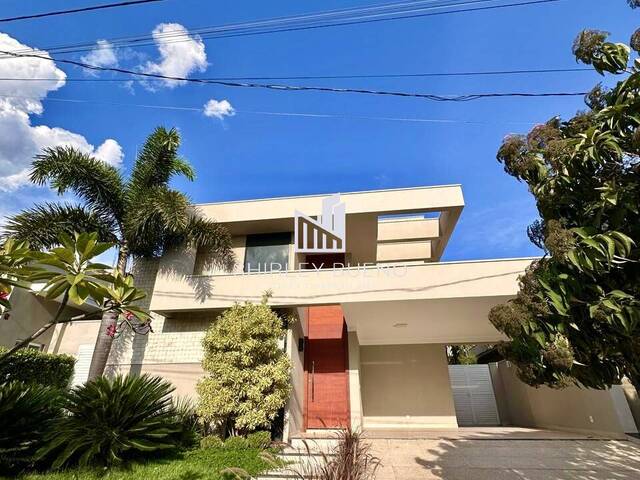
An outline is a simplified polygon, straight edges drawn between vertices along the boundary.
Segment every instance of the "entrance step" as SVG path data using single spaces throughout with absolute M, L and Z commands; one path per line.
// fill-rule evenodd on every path
M 330 453 L 338 444 L 338 439 L 334 437 L 320 438 L 294 437 L 290 441 L 290 447 L 294 452 L 303 453 L 307 452 L 316 453 Z
M 315 440 L 303 439 L 297 439 L 307 443 L 297 444 L 303 448 L 297 448 L 292 445 L 286 447 L 275 457 L 286 465 L 262 474 L 255 479 L 257 480 L 280 479 L 287 480 L 285 479 L 311 480 L 317 476 L 318 469 L 334 455 L 330 452 L 333 448 L 328 440 L 332 439 Z

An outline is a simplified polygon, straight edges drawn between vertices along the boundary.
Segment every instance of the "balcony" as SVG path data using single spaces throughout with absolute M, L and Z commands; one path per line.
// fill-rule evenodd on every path
M 518 288 L 517 279 L 531 262 L 532 258 L 461 262 L 386 264 L 373 264 L 347 268 L 319 270 L 295 270 L 283 272 L 255 273 L 238 273 L 215 275 L 196 275 L 180 273 L 180 265 L 191 265 L 191 273 L 193 264 L 183 257 L 177 257 L 174 262 L 163 262 L 157 277 L 150 305 L 151 310 L 167 314 L 173 312 L 228 308 L 235 302 L 251 301 L 258 302 L 265 291 L 270 290 L 273 294 L 269 304 L 278 307 L 288 307 L 330 304 L 349 304 L 417 300 L 446 299 L 467 299 L 488 297 L 505 298 L 515 295 Z

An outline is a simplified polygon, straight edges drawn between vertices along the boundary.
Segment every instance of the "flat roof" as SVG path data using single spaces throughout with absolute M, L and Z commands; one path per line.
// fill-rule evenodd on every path
M 329 192 L 303 195 L 283 196 L 257 198 L 241 200 L 234 200 L 214 202 L 207 202 L 194 204 L 198 206 L 219 205 L 241 203 L 256 202 L 276 200 L 289 200 L 306 198 L 323 197 L 334 194 L 347 195 L 352 195 L 374 193 L 394 192 L 403 191 L 417 190 L 434 189 L 454 187 L 462 187 L 462 184 L 446 184 L 444 185 L 427 185 L 410 187 L 406 187 L 383 189 L 364 190 L 345 192 Z

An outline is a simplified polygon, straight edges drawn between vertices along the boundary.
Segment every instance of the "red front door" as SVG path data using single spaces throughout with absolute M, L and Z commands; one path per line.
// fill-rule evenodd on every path
M 341 307 L 337 306 L 309 307 L 308 312 L 308 336 L 305 351 L 306 399 L 306 428 L 327 428 L 346 427 L 350 425 L 350 418 L 348 388 L 348 367 L 347 332 Z

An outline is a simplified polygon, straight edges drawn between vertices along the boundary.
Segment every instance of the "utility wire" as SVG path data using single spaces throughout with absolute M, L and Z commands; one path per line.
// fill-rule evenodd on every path
M 267 111 L 235 110 L 235 108 L 233 113 L 268 116 L 314 118 L 339 119 L 370 120 L 398 122 L 418 123 L 447 124 L 490 125 L 506 124 L 521 125 L 535 125 L 536 122 L 511 121 L 499 122 L 491 122 L 470 120 L 448 119 L 441 119 L 414 117 L 399 117 L 367 115 L 336 114 L 301 112 L 281 112 Z M 43 98 L 32 96 L 24 96 L 4 95 L 0 94 L 0 98 L 30 99 L 30 100 L 58 102 L 80 104 L 94 104 L 119 107 L 126 107 L 195 112 L 203 113 L 203 108 L 171 105 L 143 104 L 115 102 L 102 101 L 83 99 L 77 99 L 50 97 Z
M 392 4 L 366 8 L 324 12 L 300 16 L 282 17 L 267 20 L 192 29 L 188 32 L 181 31 L 169 31 L 161 34 L 105 39 L 111 44 L 103 47 L 95 45 L 95 41 L 41 48 L 51 53 L 77 53 L 106 48 L 118 48 L 157 45 L 193 41 L 192 35 L 197 35 L 203 40 L 287 32 L 388 21 L 458 13 L 481 11 L 559 2 L 564 0 L 533 0 L 513 2 L 505 4 L 493 5 L 436 12 L 430 10 L 462 7 L 477 4 L 496 2 L 505 0 L 460 0 L 440 5 L 416 6 L 415 3 L 422 4 L 427 0 L 420 1 Z M 391 8 L 396 8 L 389 12 L 367 12 L 373 8 Z M 27 53 L 29 49 L 15 50 L 15 53 Z M 329 15 L 336 18 L 321 19 Z
M 414 9 L 423 5 L 430 9 L 451 6 L 452 1 L 461 1 L 465 3 L 454 3 L 453 6 L 500 1 L 504 0 L 408 0 L 382 4 L 365 7 L 354 7 L 345 9 L 331 10 L 286 17 L 276 17 L 268 19 L 228 24 L 224 25 L 193 28 L 186 32 L 182 29 L 173 29 L 157 33 L 134 36 L 117 37 L 106 40 L 112 45 L 103 47 L 97 46 L 94 41 L 46 47 L 42 49 L 52 53 L 73 53 L 97 49 L 112 48 L 121 48 L 129 46 L 141 46 L 152 45 L 158 42 L 163 44 L 190 41 L 193 35 L 205 36 L 209 34 L 214 34 L 240 32 L 247 32 L 257 28 L 290 26 L 300 22 L 312 24 L 322 19 L 335 20 L 343 17 L 347 19 L 362 18 L 354 15 L 376 14 L 381 15 L 392 15 L 406 12 L 408 8 Z M 15 50 L 16 53 L 26 53 L 29 49 Z M 441 5 L 434 6 L 438 1 Z M 441 2 L 450 2 L 445 5 Z
M 132 0 L 130 1 L 126 1 L 115 3 L 106 4 L 83 7 L 72 9 L 55 11 L 43 13 L 35 14 L 4 18 L 0 18 L 0 23 L 4 23 L 22 20 L 32 19 L 70 14 L 83 12 L 122 7 L 148 3 L 164 1 L 165 0 Z
M 418 73 L 396 74 L 364 74 L 342 75 L 315 75 L 279 76 L 252 76 L 212 77 L 200 78 L 203 80 L 217 80 L 221 81 L 234 80 L 316 80 L 339 79 L 373 79 L 396 78 L 453 77 L 492 76 L 531 74 L 572 73 L 581 72 L 593 72 L 592 68 L 578 68 L 534 69 L 484 71 L 456 72 L 434 72 Z M 70 82 L 132 82 L 165 81 L 161 79 L 103 78 L 66 78 L 65 81 Z M 58 81 L 61 79 L 55 78 L 22 78 L 0 77 L 0 81 Z
M 161 79 L 171 81 L 218 85 L 230 87 L 249 88 L 255 88 L 285 91 L 310 91 L 340 93 L 349 93 L 386 96 L 420 98 L 434 101 L 449 102 L 463 102 L 486 98 L 517 97 L 559 97 L 584 96 L 588 92 L 564 92 L 542 93 L 521 92 L 501 93 L 490 93 L 459 95 L 439 95 L 396 91 L 374 90 L 358 88 L 344 88 L 313 86 L 270 84 L 202 79 L 172 76 L 136 71 L 115 67 L 104 67 L 67 59 L 53 58 L 47 55 L 34 54 L 18 54 L 8 51 L 0 50 L 0 54 L 5 54 L 17 58 L 33 58 L 73 65 L 96 71 L 109 71 L 147 78 Z

